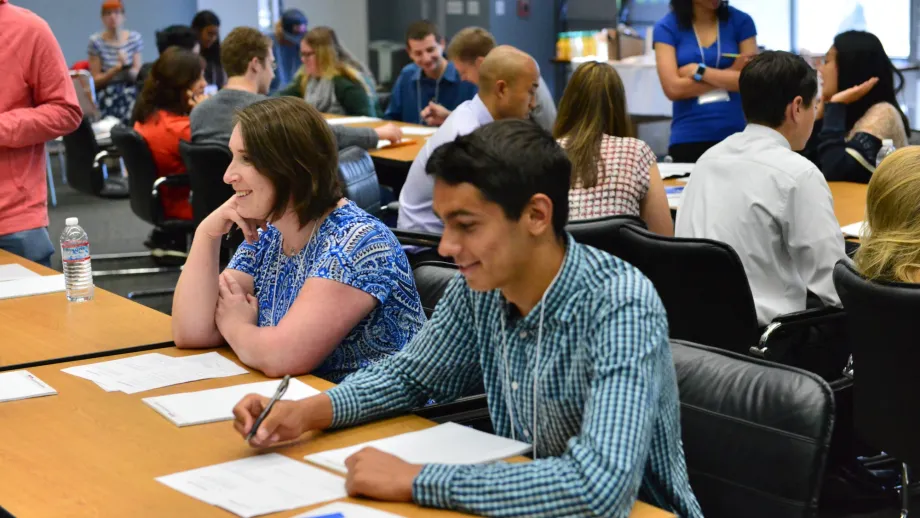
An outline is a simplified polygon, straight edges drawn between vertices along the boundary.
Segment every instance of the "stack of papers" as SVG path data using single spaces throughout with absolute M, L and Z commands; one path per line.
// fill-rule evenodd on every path
M 378 140 L 377 149 L 381 149 L 392 146 L 396 146 L 408 144 L 415 141 L 412 139 L 404 138 L 398 142 L 394 143 L 389 140 L 383 139 Z
M 690 174 L 695 164 L 691 163 L 674 163 L 658 162 L 658 166 L 660 174 L 663 179 L 685 176 Z
M 282 380 L 273 380 L 194 392 L 174 394 L 164 396 L 144 398 L 143 402 L 180 427 L 228 420 L 233 419 L 233 407 L 248 394 L 257 394 L 271 398 Z M 292 377 L 289 381 L 288 389 L 282 399 L 291 401 L 303 399 L 320 393 L 319 391 Z
M 841 227 L 842 232 L 845 237 L 859 238 L 860 234 L 865 222 L 860 221 L 855 223 Z
M 40 275 L 18 264 L 4 264 L 0 266 L 0 282 L 22 279 L 40 277 Z
M 676 186 L 674 187 L 666 187 L 665 189 L 668 200 L 669 206 L 672 210 L 676 210 L 679 208 L 685 186 Z
M 389 513 L 368 507 L 345 502 L 336 502 L 293 517 L 296 518 L 401 518 L 400 515 Z
M 278 454 L 266 454 L 156 478 L 157 481 L 177 491 L 243 517 L 250 517 L 288 510 L 347 497 L 343 479 L 327 472 Z
M 57 394 L 56 390 L 51 387 L 36 377 L 26 370 L 21 370 L 3 373 L 0 373 L 0 402 L 12 401 Z
M 64 275 L 60 275 L 25 277 L 0 283 L 0 299 L 16 298 L 65 291 Z
M 247 373 L 248 371 L 215 352 L 184 357 L 172 357 L 157 353 L 152 353 L 115 360 L 61 369 L 66 373 L 92 381 L 108 392 L 121 391 L 130 394 L 177 384 L 212 378 L 228 377 Z
M 425 127 L 404 126 L 400 128 L 404 135 L 417 136 L 431 136 L 436 132 L 438 128 L 432 127 L 431 128 Z
M 326 122 L 331 125 L 342 125 L 357 124 L 379 122 L 383 119 L 373 117 L 363 116 L 353 116 L 351 117 L 346 117 L 334 118 L 326 119 Z
M 312 454 L 304 457 L 308 461 L 344 474 L 348 472 L 344 461 L 353 454 L 366 447 L 372 447 L 396 456 L 407 462 L 417 464 L 477 464 L 493 462 L 525 453 L 532 448 L 529 444 L 490 434 L 454 423 L 449 422 L 425 430 L 408 433 L 339 449 Z

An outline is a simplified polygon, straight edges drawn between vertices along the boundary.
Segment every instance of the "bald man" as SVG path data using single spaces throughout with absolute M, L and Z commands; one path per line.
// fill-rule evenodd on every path
M 418 154 L 411 167 L 399 198 L 400 206 L 397 228 L 404 230 L 441 233 L 444 226 L 432 211 L 433 179 L 425 170 L 430 155 L 438 147 L 491 122 L 504 119 L 526 119 L 535 104 L 535 94 L 539 85 L 539 73 L 537 64 L 531 56 L 511 46 L 500 46 L 492 50 L 482 62 L 479 69 L 479 92 L 474 98 L 459 105 L 447 118 Z M 406 248 L 410 254 L 420 253 L 416 248 Z

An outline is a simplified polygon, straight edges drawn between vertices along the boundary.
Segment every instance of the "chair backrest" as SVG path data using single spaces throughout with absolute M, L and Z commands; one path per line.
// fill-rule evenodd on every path
M 825 381 L 813 373 L 780 364 L 755 359 L 720 349 L 672 340 L 671 348 L 679 386 L 683 443 L 691 484 L 706 518 L 772 518 L 817 517 L 818 498 L 831 440 L 835 415 L 833 392 Z
M 426 261 L 416 264 L 413 270 L 416 285 L 426 317 L 430 318 L 438 302 L 442 297 L 449 283 L 459 270 L 455 264 L 435 261 Z
M 70 70 L 70 76 L 76 92 L 78 101 L 85 117 L 95 120 L 99 118 L 99 111 L 96 102 L 96 95 L 94 81 L 91 73 L 86 70 Z
M 224 175 L 232 160 L 232 154 L 227 146 L 217 143 L 192 143 L 180 140 L 179 148 L 183 161 L 186 166 L 192 193 L 191 202 L 194 220 L 196 225 L 234 195 L 233 187 L 223 182 Z
M 85 194 L 98 195 L 104 188 L 104 176 L 101 168 L 95 167 L 96 157 L 100 151 L 89 118 L 84 117 L 77 129 L 67 135 L 63 136 L 68 184 L 77 191 Z
M 598 218 L 571 221 L 566 225 L 566 229 L 577 242 L 588 245 L 619 257 L 622 244 L 619 237 L 619 228 L 624 225 L 632 225 L 643 229 L 647 228 L 645 222 L 639 217 L 628 215 L 618 215 Z
M 156 225 L 160 224 L 163 217 L 160 203 L 153 200 L 153 185 L 158 177 L 157 167 L 146 141 L 140 134 L 133 129 L 118 123 L 111 131 L 112 140 L 124 161 L 128 176 L 130 204 L 133 212 L 144 221 Z
M 342 150 L 339 154 L 339 173 L 345 197 L 370 214 L 379 217 L 381 213 L 380 185 L 372 159 L 366 150 L 353 146 Z
M 623 225 L 618 230 L 620 235 L 618 249 L 619 257 L 635 266 L 652 281 L 667 311 L 671 338 L 680 339 L 746 353 L 759 339 L 758 326 L 752 293 L 740 258 L 729 245 L 717 241 L 701 239 L 667 238 L 630 225 Z
M 835 267 L 833 276 L 836 288 L 846 311 L 847 334 L 853 356 L 853 389 L 855 426 L 859 434 L 873 446 L 908 464 L 920 465 L 920 445 L 913 435 L 915 425 L 920 424 L 920 378 L 916 373 L 920 360 L 915 319 L 920 315 L 920 285 L 913 284 L 873 282 L 864 278 L 846 261 L 841 261 Z

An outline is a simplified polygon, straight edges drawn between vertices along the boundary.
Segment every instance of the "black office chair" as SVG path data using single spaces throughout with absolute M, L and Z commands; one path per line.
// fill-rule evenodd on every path
M 817 516 L 819 498 L 835 422 L 835 403 L 830 386 L 817 375 L 803 370 L 734 353 L 721 348 L 708 347 L 672 339 L 671 349 L 677 375 L 680 398 L 683 445 L 691 484 L 705 516 L 709 518 L 812 518 Z
M 646 223 L 641 218 L 630 215 L 617 215 L 598 218 L 571 221 L 566 225 L 566 229 L 577 242 L 588 245 L 619 257 L 621 245 L 619 238 L 619 228 L 624 225 L 632 225 L 643 229 L 647 228 Z
M 865 279 L 848 262 L 840 261 L 834 269 L 834 280 L 837 291 L 846 310 L 846 323 L 852 355 L 853 401 L 854 426 L 860 437 L 876 448 L 901 461 L 902 487 L 902 516 L 906 516 L 909 507 L 908 466 L 920 466 L 920 444 L 913 435 L 920 421 L 920 378 L 915 374 L 920 361 L 920 350 L 917 346 L 917 332 L 916 319 L 920 311 L 920 284 L 873 282 Z
M 445 262 L 428 261 L 415 264 L 413 271 L 416 285 L 426 317 L 430 318 L 438 302 L 443 295 L 449 283 L 456 275 L 458 271 L 457 265 Z
M 339 152 L 339 172 L 345 197 L 370 214 L 383 220 L 394 217 L 398 210 L 398 202 L 394 202 L 384 206 L 382 203 L 381 188 L 373 161 L 371 157 L 366 150 L 355 146 L 351 146 Z
M 184 233 L 188 238 L 194 231 L 195 225 L 194 221 L 167 218 L 162 207 L 160 190 L 165 186 L 190 186 L 188 174 L 183 174 L 159 177 L 156 166 L 149 148 L 143 137 L 134 130 L 122 125 L 116 125 L 111 132 L 113 142 L 122 156 L 129 174 L 128 179 L 131 209 L 136 216 L 160 230 L 167 232 Z M 115 270 L 107 272 L 94 272 L 94 276 L 113 275 L 142 275 L 180 271 L 175 267 L 158 267 L 126 270 Z M 152 251 L 136 253 L 106 255 L 102 259 L 118 259 L 134 257 L 147 257 L 154 256 Z M 169 294 L 174 290 L 152 290 L 144 292 L 129 292 L 129 298 L 144 296 Z
M 232 154 L 227 146 L 219 143 L 192 143 L 180 140 L 179 148 L 183 161 L 186 166 L 191 189 L 191 203 L 194 221 L 196 227 L 209 215 L 234 195 L 234 189 L 223 181 L 224 175 L 232 160 Z M 230 257 L 243 241 L 242 231 L 237 230 L 221 243 L 220 261 L 223 266 L 228 262 Z
M 68 184 L 76 190 L 82 193 L 104 198 L 119 199 L 129 197 L 128 190 L 125 182 L 110 176 L 105 159 L 110 157 L 115 158 L 111 150 L 102 150 L 98 144 L 90 122 L 88 118 L 84 118 L 78 128 L 71 133 L 63 137 L 65 151 L 66 169 L 68 173 Z
M 624 225 L 619 228 L 619 256 L 642 271 L 653 283 L 667 311 L 671 338 L 691 341 L 775 361 L 786 362 L 791 355 L 801 356 L 803 351 L 791 351 L 790 334 L 806 331 L 812 326 L 831 324 L 842 326 L 843 311 L 838 308 L 809 309 L 777 317 L 763 329 L 759 330 L 753 298 L 743 265 L 735 251 L 727 244 L 713 240 L 663 237 L 632 225 Z M 809 358 L 809 369 L 820 374 L 839 373 L 849 352 L 842 347 L 816 360 Z

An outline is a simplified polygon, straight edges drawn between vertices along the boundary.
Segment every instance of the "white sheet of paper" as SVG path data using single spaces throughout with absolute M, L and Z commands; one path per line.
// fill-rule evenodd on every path
M 229 420 L 233 419 L 233 407 L 246 395 L 254 393 L 271 398 L 282 380 L 267 381 L 226 387 L 201 391 L 181 393 L 142 399 L 145 403 L 179 427 Z M 320 393 L 319 391 L 293 378 L 289 382 L 288 389 L 282 398 L 284 400 L 300 400 Z
M 378 122 L 383 119 L 373 117 L 365 116 L 353 116 L 351 117 L 344 117 L 338 118 L 326 119 L 326 122 L 331 125 L 341 125 Z
M 855 223 L 847 225 L 841 227 L 842 232 L 845 237 L 859 238 L 861 230 L 865 222 L 864 221 L 860 221 Z
M 378 139 L 377 149 L 382 149 L 390 146 L 394 144 L 389 140 L 384 139 L 380 139 L 379 141 Z M 403 138 L 399 143 L 412 142 L 412 139 Z
M 276 453 L 256 456 L 156 478 L 157 481 L 177 491 L 246 518 L 308 506 L 346 497 L 344 479 L 322 470 Z
M 690 174 L 695 164 L 691 163 L 675 163 L 659 162 L 657 165 L 662 179 L 666 179 L 675 177 L 684 176 Z
M 347 518 L 401 518 L 401 516 L 364 506 L 345 502 L 337 502 L 318 508 L 296 516 L 293 518 L 315 518 L 332 515 L 340 514 Z
M 26 370 L 21 370 L 1 373 L 0 374 L 0 403 L 5 402 L 57 394 L 56 390 L 45 383 Z
M 249 372 L 216 352 L 210 352 L 184 357 L 171 357 L 156 352 L 137 356 L 67 368 L 62 371 L 94 382 L 106 391 L 120 391 L 130 394 L 167 386 L 205 379 L 233 376 Z
M 0 299 L 6 299 L 30 296 L 64 291 L 65 287 L 64 278 L 63 274 L 59 275 L 30 277 L 0 283 Z
M 38 277 L 40 277 L 40 275 L 18 264 L 2 264 L 0 267 L 0 282 Z
M 341 473 L 346 473 L 345 460 L 354 453 L 369 446 L 394 455 L 410 463 L 423 464 L 479 464 L 493 462 L 527 452 L 532 448 L 529 444 L 490 434 L 454 423 L 449 422 L 428 429 L 404 434 L 339 449 L 316 453 L 306 456 L 306 460 Z
M 418 127 L 410 126 L 400 127 L 404 135 L 419 136 L 430 136 L 437 132 L 437 128 Z

